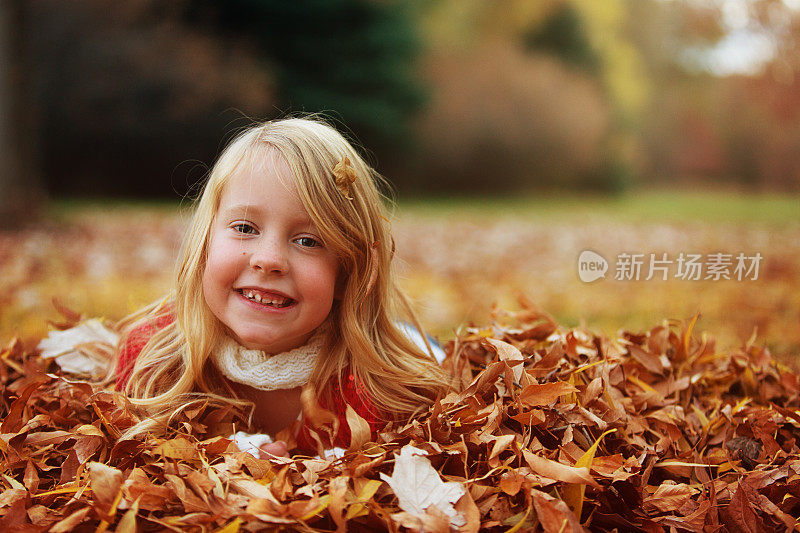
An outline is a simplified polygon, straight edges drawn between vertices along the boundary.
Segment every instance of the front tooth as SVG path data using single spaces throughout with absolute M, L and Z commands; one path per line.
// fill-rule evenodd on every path
M 250 299 L 253 299 L 254 296 L 252 291 L 248 291 L 246 296 Z
M 255 300 L 260 303 L 261 301 L 262 303 L 262 298 L 260 294 L 256 293 L 254 297 Z

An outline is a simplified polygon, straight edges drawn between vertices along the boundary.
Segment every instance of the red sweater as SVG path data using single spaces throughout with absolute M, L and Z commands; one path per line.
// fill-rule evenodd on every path
M 346 409 L 349 404 L 369 425 L 371 433 L 371 440 L 375 439 L 378 432 L 387 422 L 378 415 L 379 411 L 371 401 L 361 383 L 357 383 L 351 372 L 343 380 L 341 390 L 336 379 L 330 381 L 332 405 L 328 405 L 320 398 L 320 406 L 333 412 L 339 420 L 339 429 L 333 444 L 339 447 L 348 448 L 350 444 L 350 430 L 346 420 Z M 159 330 L 174 322 L 174 315 L 160 317 L 152 322 L 142 324 L 133 329 L 125 339 L 119 358 L 116 380 L 116 389 L 122 390 L 130 377 L 135 360 L 151 337 Z M 304 415 L 300 430 L 296 437 L 298 447 L 306 451 L 317 451 L 314 439 L 310 436 L 308 421 Z

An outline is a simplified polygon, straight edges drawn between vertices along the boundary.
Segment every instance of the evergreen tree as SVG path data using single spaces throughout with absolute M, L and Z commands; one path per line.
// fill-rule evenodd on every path
M 407 4 L 393 1 L 346 0 L 229 0 L 222 2 L 211 0 L 191 0 L 187 14 L 192 22 L 208 25 L 230 38 L 244 37 L 254 41 L 276 75 L 285 112 L 326 112 L 342 120 L 367 145 L 380 151 L 386 150 L 407 138 L 408 119 L 423 101 L 424 93 L 411 71 L 418 49 L 418 39 L 411 22 Z

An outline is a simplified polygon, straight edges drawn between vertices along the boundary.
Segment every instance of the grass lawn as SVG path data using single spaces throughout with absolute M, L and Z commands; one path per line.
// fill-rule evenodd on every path
M 487 324 L 492 303 L 514 309 L 518 295 L 524 294 L 567 326 L 585 323 L 589 328 L 612 334 L 618 329 L 647 329 L 669 318 L 688 319 L 698 311 L 703 314 L 697 328 L 717 335 L 723 344 L 739 344 L 754 331 L 779 355 L 789 359 L 800 356 L 800 203 L 797 196 L 714 192 L 648 191 L 613 197 L 553 195 L 533 197 L 400 199 L 392 225 L 397 245 L 397 263 L 403 285 L 418 305 L 424 325 L 445 340 L 464 324 Z M 188 201 L 135 202 L 114 200 L 64 200 L 53 203 L 43 225 L 23 231 L 0 233 L 0 342 L 17 333 L 32 340 L 46 333 L 46 320 L 58 318 L 50 303 L 52 296 L 88 315 L 117 319 L 165 293 L 170 287 L 172 269 L 186 221 Z M 659 280 L 614 280 L 613 262 L 621 252 L 666 255 L 673 260 L 681 253 L 759 253 L 764 257 L 757 280 Z M 577 256 L 585 249 L 596 251 L 612 263 L 605 279 L 583 284 L 577 277 Z
M 614 196 L 549 194 L 538 196 L 500 197 L 477 198 L 473 197 L 402 198 L 398 203 L 399 211 L 410 216 L 450 217 L 454 215 L 487 217 L 512 216 L 535 220 L 553 220 L 566 215 L 589 221 L 598 219 L 631 222 L 726 222 L 768 224 L 800 223 L 800 196 L 784 194 L 748 194 L 735 192 L 650 190 L 623 194 Z

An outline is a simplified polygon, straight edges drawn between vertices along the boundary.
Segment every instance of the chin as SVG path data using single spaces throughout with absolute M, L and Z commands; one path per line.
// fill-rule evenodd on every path
M 254 332 L 240 331 L 234 330 L 227 326 L 227 335 L 244 347 L 248 349 L 262 349 L 265 344 L 263 337 L 253 333 Z
M 248 349 L 265 351 L 267 346 L 273 343 L 267 342 L 261 338 L 255 338 L 251 336 L 244 337 L 242 336 L 237 336 L 237 341 L 243 346 Z

